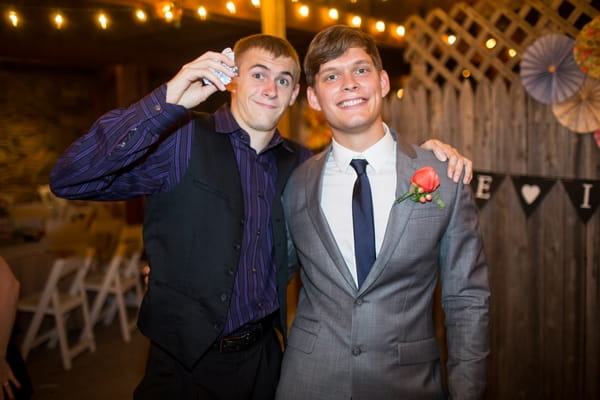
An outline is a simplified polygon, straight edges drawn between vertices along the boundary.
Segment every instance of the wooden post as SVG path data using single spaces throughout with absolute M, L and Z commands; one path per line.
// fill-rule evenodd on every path
M 286 39 L 285 10 L 285 5 L 284 0 L 261 0 L 261 24 L 263 33 L 272 35 Z M 288 286 L 287 295 L 287 316 L 288 328 L 290 327 L 295 315 L 295 311 L 297 306 L 297 300 L 300 287 L 300 281 L 297 273 Z M 291 127 L 290 111 L 288 109 L 284 114 L 278 125 L 281 134 L 286 137 L 290 137 Z
M 286 39 L 286 25 L 285 4 L 285 0 L 261 0 L 261 25 L 263 33 L 283 38 Z M 291 127 L 290 128 L 291 118 L 290 120 L 289 109 L 283 116 L 278 125 L 278 127 L 282 135 L 286 137 L 290 137 Z

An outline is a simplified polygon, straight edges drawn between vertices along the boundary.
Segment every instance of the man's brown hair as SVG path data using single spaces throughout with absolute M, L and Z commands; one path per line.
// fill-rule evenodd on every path
M 308 86 L 313 86 L 315 82 L 315 76 L 319 71 L 321 65 L 341 56 L 350 48 L 362 48 L 371 57 L 374 64 L 379 72 L 383 69 L 381 58 L 377 47 L 374 38 L 368 34 L 358 29 L 342 25 L 334 25 L 318 33 L 311 42 L 304 60 L 304 70 L 306 78 L 306 82 Z
M 286 40 L 275 36 L 264 34 L 255 34 L 242 38 L 236 42 L 233 49 L 236 59 L 240 59 L 243 57 L 244 53 L 252 49 L 261 49 L 266 51 L 276 58 L 283 57 L 291 58 L 294 62 L 296 67 L 294 71 L 291 71 L 294 79 L 294 84 L 298 83 L 300 76 L 300 63 L 298 55 L 293 46 Z

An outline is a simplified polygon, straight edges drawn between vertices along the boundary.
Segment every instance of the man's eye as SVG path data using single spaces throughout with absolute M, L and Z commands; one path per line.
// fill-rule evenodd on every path
M 256 72 L 258 73 L 253 73 L 252 76 L 256 79 L 263 79 L 264 75 L 262 73 Z
M 335 80 L 337 76 L 334 74 L 330 74 L 325 76 L 325 80 Z
M 357 73 L 359 74 L 363 74 L 369 71 L 367 70 L 369 69 L 362 67 L 364 68 L 358 68 Z
M 278 80 L 278 84 L 281 86 L 289 86 L 290 83 L 288 79 L 282 78 Z

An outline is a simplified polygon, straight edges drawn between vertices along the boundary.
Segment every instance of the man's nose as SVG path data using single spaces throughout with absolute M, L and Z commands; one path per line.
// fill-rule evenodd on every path
M 275 82 L 269 81 L 265 83 L 263 87 L 263 95 L 270 98 L 274 97 L 277 95 L 277 91 Z

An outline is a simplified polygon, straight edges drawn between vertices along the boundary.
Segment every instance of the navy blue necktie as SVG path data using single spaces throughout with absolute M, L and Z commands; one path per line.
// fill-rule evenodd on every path
M 375 260 L 375 241 L 372 198 L 370 185 L 366 171 L 367 161 L 363 159 L 353 159 L 350 164 L 356 171 L 358 175 L 353 190 L 352 208 L 354 235 L 355 254 L 358 282 L 358 287 L 360 287 L 368 274 Z

